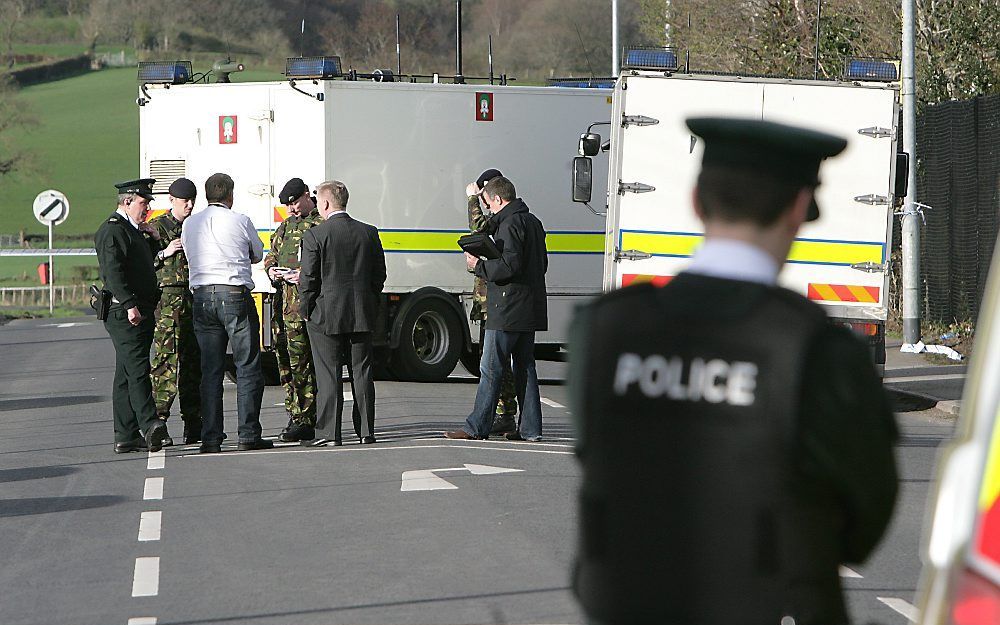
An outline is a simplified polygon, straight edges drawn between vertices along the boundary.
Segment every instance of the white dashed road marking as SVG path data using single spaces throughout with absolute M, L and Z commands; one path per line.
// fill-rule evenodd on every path
M 147 467 L 148 470 L 163 469 L 165 465 L 165 451 L 161 449 L 159 452 L 149 452 Z
M 162 515 L 162 511 L 147 511 L 141 513 L 138 537 L 138 541 L 156 541 L 160 540 Z
M 878 597 L 877 599 L 890 608 L 903 616 L 912 622 L 916 622 L 918 617 L 918 611 L 916 607 L 902 599 L 890 597 Z
M 565 406 L 548 398 L 542 397 L 540 401 L 544 404 L 556 408 L 565 408 Z
M 133 617 L 128 620 L 127 625 L 157 625 L 157 617 Z
M 145 479 L 144 494 L 144 500 L 159 500 L 163 498 L 163 491 L 164 477 L 150 477 Z
M 156 596 L 158 593 L 159 579 L 159 557 L 138 557 L 135 562 L 132 597 L 150 596 Z

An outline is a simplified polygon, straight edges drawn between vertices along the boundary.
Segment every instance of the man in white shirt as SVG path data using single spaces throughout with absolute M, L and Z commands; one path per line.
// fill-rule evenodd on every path
M 218 453 L 224 436 L 223 424 L 222 388 L 227 344 L 231 346 L 237 374 L 238 450 L 273 448 L 273 442 L 261 439 L 260 413 L 264 384 L 260 363 L 260 323 L 251 292 L 254 285 L 250 266 L 263 259 L 263 244 L 252 222 L 247 216 L 233 212 L 234 182 L 226 173 L 215 173 L 205 183 L 207 207 L 195 210 L 184 222 L 181 239 L 189 264 L 189 283 L 194 295 L 194 329 L 201 352 L 201 370 L 202 453 Z

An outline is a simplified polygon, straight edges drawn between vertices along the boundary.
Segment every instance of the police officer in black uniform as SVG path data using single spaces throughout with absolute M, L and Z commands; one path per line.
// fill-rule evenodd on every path
M 95 245 L 104 287 L 113 297 L 105 325 L 116 351 L 116 366 L 113 387 L 113 410 L 116 454 L 142 450 L 159 451 L 167 434 L 165 423 L 157 418 L 150 377 L 150 352 L 154 329 L 154 311 L 160 296 L 152 252 L 142 233 L 149 203 L 153 196 L 151 187 L 155 179 L 140 179 L 117 184 L 118 194 L 118 208 L 99 228 L 95 236 Z
M 842 152 L 847 142 L 831 135 L 758 120 L 700 118 L 687 121 L 690 132 L 705 141 L 702 166 L 694 194 L 694 207 L 705 228 L 705 241 L 685 270 L 664 287 L 631 286 L 604 296 L 578 313 L 571 337 L 570 391 L 583 475 L 578 556 L 574 571 L 574 590 L 592 623 L 620 624 L 725 625 L 758 624 L 834 625 L 848 623 L 838 575 L 838 564 L 864 561 L 885 531 L 894 505 L 897 477 L 892 447 L 896 434 L 893 417 L 867 349 L 848 329 L 830 323 L 821 307 L 775 283 L 801 223 L 820 217 L 813 197 L 821 161 Z

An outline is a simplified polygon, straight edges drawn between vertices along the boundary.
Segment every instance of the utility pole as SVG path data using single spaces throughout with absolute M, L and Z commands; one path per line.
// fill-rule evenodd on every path
M 920 323 L 920 236 L 921 218 L 916 203 L 916 169 L 915 112 L 916 106 L 914 33 L 915 29 L 915 0 L 902 0 L 902 66 L 903 148 L 909 155 L 908 188 L 901 219 L 902 281 L 903 287 L 902 298 L 903 342 L 909 344 L 915 344 L 921 340 Z
M 611 6 L 612 8 L 612 59 L 611 76 L 615 77 L 618 76 L 619 70 L 619 56 L 618 33 L 618 4 L 617 0 L 612 0 Z

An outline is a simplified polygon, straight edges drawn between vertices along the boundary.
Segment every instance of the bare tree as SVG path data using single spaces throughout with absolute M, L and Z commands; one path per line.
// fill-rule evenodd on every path
M 24 172 L 31 169 L 33 163 L 31 154 L 25 150 L 14 146 L 11 139 L 13 131 L 35 125 L 35 120 L 25 110 L 25 106 L 17 97 L 16 88 L 10 78 L 0 75 L 0 178 L 20 172 Z
M 32 8 L 33 3 L 29 0 L 0 0 L 0 15 L 4 16 L 0 28 L 0 34 L 3 38 L 3 43 L 6 50 L 5 56 L 7 57 L 7 67 L 10 68 L 14 66 L 14 44 L 18 24 Z

